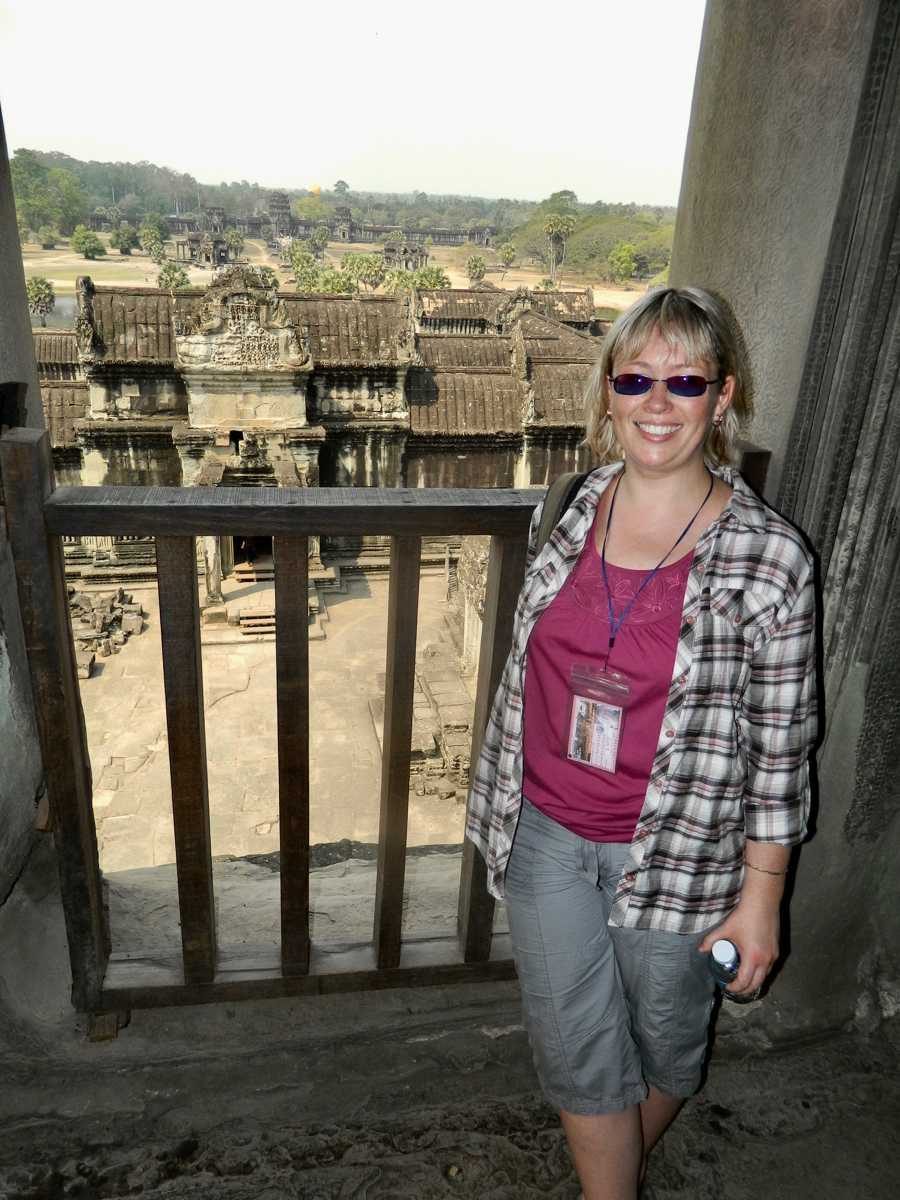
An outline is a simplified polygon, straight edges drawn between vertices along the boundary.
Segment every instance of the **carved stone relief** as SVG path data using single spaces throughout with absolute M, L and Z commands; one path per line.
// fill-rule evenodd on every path
M 237 267 L 224 270 L 217 275 L 199 306 L 191 299 L 175 297 L 174 323 L 177 365 L 191 371 L 242 371 L 248 369 L 267 371 L 294 371 L 312 368 L 307 330 L 295 327 L 275 287 L 267 287 L 253 269 Z

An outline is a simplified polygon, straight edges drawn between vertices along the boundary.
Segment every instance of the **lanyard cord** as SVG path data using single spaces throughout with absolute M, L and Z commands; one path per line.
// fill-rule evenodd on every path
M 621 475 L 617 479 L 611 502 L 601 549 L 601 569 L 606 590 L 609 628 L 609 651 L 614 647 L 615 639 L 630 613 L 633 606 L 643 590 L 655 577 L 665 562 L 688 533 L 711 495 L 714 484 L 714 478 L 710 471 L 710 483 L 703 501 L 670 549 L 650 572 L 642 580 L 635 593 L 626 604 L 618 618 L 615 617 L 606 564 L 606 547 Z

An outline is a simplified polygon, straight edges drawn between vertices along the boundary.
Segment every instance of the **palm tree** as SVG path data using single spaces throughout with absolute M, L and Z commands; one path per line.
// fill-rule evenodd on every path
M 563 262 L 565 257 L 566 242 L 573 232 L 576 225 L 575 216 L 559 214 L 551 214 L 544 220 L 543 231 L 548 240 L 549 256 L 549 267 L 550 279 L 555 282 L 556 272 Z
M 55 295 L 53 287 L 49 280 L 41 276 L 35 276 L 27 281 L 26 290 L 28 305 L 32 314 L 40 317 L 41 328 L 46 326 L 46 315 L 52 311 L 55 305 Z

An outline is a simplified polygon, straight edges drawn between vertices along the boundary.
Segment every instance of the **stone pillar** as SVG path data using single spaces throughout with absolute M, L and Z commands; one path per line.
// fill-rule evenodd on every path
M 707 7 L 697 72 L 670 274 L 673 285 L 697 284 L 720 292 L 730 301 L 746 335 L 755 381 L 756 414 L 750 440 L 773 451 L 766 493 L 777 496 L 794 407 L 803 376 L 804 361 L 862 87 L 877 5 L 868 0 L 794 0 L 789 5 L 780 0 L 710 0 Z
M 897 902 L 896 865 L 900 852 L 900 612 L 898 584 L 900 487 L 900 391 L 898 387 L 900 278 L 900 8 L 894 0 L 838 0 L 824 7 L 815 0 L 742 4 L 712 0 L 707 10 L 670 278 L 716 288 L 731 300 L 744 327 L 755 371 L 758 409 L 752 439 L 773 452 L 766 492 L 811 538 L 821 569 L 823 644 L 821 719 L 825 733 L 818 757 L 814 837 L 800 854 L 790 907 L 789 954 L 758 1019 L 773 1033 L 836 1027 L 853 1017 L 869 1026 L 900 1007 L 900 906 Z
M 197 430 L 186 424 L 173 426 L 172 439 L 178 452 L 182 470 L 181 486 L 194 486 L 204 465 L 205 458 L 215 443 L 215 433 L 211 430 Z
M 313 487 L 319 486 L 319 452 L 327 434 L 323 427 L 310 425 L 286 430 L 284 436 L 284 447 L 293 464 L 297 480 L 302 486 Z M 318 570 L 322 568 L 321 555 L 321 539 L 319 535 L 311 535 L 308 540 L 308 554 L 310 570 Z
M 5 899 L 20 873 L 33 843 L 36 806 L 42 791 L 42 766 L 12 558 L 8 540 L 0 485 L 0 746 L 14 748 L 16 752 L 3 755 L 3 769 L 0 773 L 0 904 Z M 31 329 L 5 137 L 0 114 L 0 277 L 4 281 L 0 294 L 0 430 L 14 425 L 40 427 L 44 424 Z

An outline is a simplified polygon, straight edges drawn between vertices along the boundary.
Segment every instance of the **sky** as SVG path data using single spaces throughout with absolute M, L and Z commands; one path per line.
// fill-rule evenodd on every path
M 330 187 L 340 178 L 357 190 L 467 194 L 537 200 L 566 187 L 586 201 L 677 204 L 705 0 L 552 0 L 539 5 L 498 0 L 457 0 L 441 5 L 403 0 L 307 4 L 302 1 L 160 0 L 141 5 L 114 0 L 0 0 L 0 97 L 9 147 L 61 151 L 80 159 L 148 161 L 190 173 L 205 184 L 244 179 L 270 187 Z

